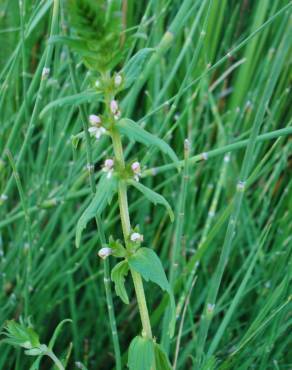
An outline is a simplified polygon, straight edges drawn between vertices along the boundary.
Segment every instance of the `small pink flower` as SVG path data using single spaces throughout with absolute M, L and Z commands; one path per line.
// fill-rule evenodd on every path
M 141 169 L 140 164 L 137 160 L 136 162 L 132 163 L 131 168 L 134 174 L 134 179 L 138 182 L 141 175 Z
M 99 116 L 93 114 L 89 116 L 89 121 L 91 125 L 99 125 L 101 124 L 101 120 Z
M 112 174 L 113 174 L 114 160 L 112 159 L 106 159 L 104 163 L 104 165 L 102 171 L 106 172 L 107 174 L 107 178 L 111 178 Z
M 118 104 L 116 100 L 112 100 L 110 104 L 110 107 L 111 111 L 114 115 L 118 113 L 119 109 Z
M 89 121 L 92 126 L 92 127 L 89 128 L 88 131 L 91 135 L 96 137 L 97 140 L 99 140 L 102 135 L 106 132 L 106 130 L 101 124 L 101 120 L 99 116 L 93 114 L 89 116 Z

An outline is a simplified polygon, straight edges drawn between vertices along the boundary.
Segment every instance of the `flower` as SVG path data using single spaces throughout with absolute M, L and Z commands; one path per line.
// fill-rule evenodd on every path
M 92 114 L 89 117 L 89 121 L 91 125 L 99 125 L 101 124 L 101 120 L 99 116 Z
M 116 100 L 112 100 L 110 104 L 110 109 L 114 116 L 115 120 L 118 120 L 120 118 L 121 114 L 121 113 L 119 109 L 118 104 Z
M 105 248 L 101 248 L 98 253 L 98 256 L 103 259 L 105 259 L 110 255 L 112 254 L 112 249 L 108 247 L 103 247 Z
M 110 178 L 112 176 L 114 164 L 114 160 L 112 159 L 106 159 L 104 163 L 104 165 L 102 171 L 107 172 L 107 178 Z
M 116 100 L 112 100 L 110 103 L 110 108 L 112 113 L 115 114 L 117 113 L 118 109 L 118 104 Z
M 134 179 L 138 182 L 141 175 L 141 169 L 140 164 L 137 160 L 136 162 L 132 163 L 131 168 L 134 174 Z
M 132 233 L 130 237 L 131 241 L 136 242 L 143 242 L 144 239 L 142 234 L 138 233 L 139 232 L 136 232 Z
M 122 81 L 122 76 L 118 74 L 117 74 L 114 79 L 115 86 L 117 87 L 121 85 Z
M 92 127 L 89 128 L 88 131 L 91 135 L 96 137 L 97 141 L 106 131 L 106 130 L 101 124 L 101 120 L 99 116 L 93 114 L 89 116 L 89 121 L 92 126 Z
M 207 306 L 207 313 L 209 314 L 213 313 L 213 312 L 215 308 L 215 304 L 208 303 Z

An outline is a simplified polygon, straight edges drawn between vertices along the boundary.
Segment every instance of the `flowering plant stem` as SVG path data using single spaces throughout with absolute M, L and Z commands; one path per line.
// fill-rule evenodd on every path
M 62 363 L 53 352 L 54 351 L 52 351 L 48 349 L 46 353 L 47 356 L 51 358 L 51 359 L 59 370 L 65 370 L 65 368 Z
M 146 301 L 141 275 L 135 271 L 131 270 L 131 273 L 133 281 L 138 304 L 139 311 L 143 328 L 142 335 L 152 339 L 152 332 Z M 131 231 L 130 219 L 129 214 L 127 194 L 127 187 L 126 183 L 120 179 L 118 187 L 118 198 L 122 227 L 124 238 L 126 243 Z M 117 162 L 123 167 L 125 166 L 124 160 L 123 149 L 120 134 L 114 129 L 112 136 L 112 140 L 115 157 Z M 109 103 L 106 105 L 109 106 Z

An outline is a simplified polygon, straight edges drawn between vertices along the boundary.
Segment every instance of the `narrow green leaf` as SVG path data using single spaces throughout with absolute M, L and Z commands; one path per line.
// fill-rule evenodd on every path
M 54 100 L 44 107 L 40 114 L 40 118 L 43 118 L 47 112 L 54 108 L 58 107 L 62 107 L 66 105 L 79 105 L 83 103 L 94 102 L 98 101 L 99 94 L 93 91 L 86 91 L 88 92 L 84 92 L 64 97 Z
M 75 135 L 72 135 L 71 138 L 71 142 L 74 150 L 76 150 L 78 147 L 79 141 L 83 139 L 85 136 L 85 132 L 83 131 Z
M 129 270 L 129 266 L 127 261 L 125 260 L 116 265 L 113 269 L 111 273 L 111 278 L 115 285 L 115 289 L 116 293 L 121 299 L 125 304 L 129 304 L 129 300 L 125 287 L 125 278 L 127 275 Z
M 81 53 L 87 51 L 87 46 L 81 38 L 80 38 L 65 36 L 53 35 L 55 36 L 50 37 L 48 42 L 50 43 L 48 44 L 60 44 L 65 45 Z
M 139 182 L 132 180 L 128 180 L 128 183 L 133 186 L 143 194 L 145 195 L 148 200 L 156 205 L 157 204 L 163 205 L 167 210 L 170 218 L 173 223 L 174 219 L 174 215 L 170 205 L 169 204 L 165 198 L 161 195 L 150 189 Z
M 129 370 L 150 370 L 154 364 L 155 359 L 154 354 L 154 347 L 152 339 L 144 338 L 140 336 L 136 336 L 132 341 L 129 348 L 128 364 Z
M 155 49 L 151 48 L 145 48 L 140 50 L 128 61 L 124 67 L 121 72 L 122 73 L 124 74 L 125 84 L 125 88 L 129 87 L 134 83 L 141 73 L 146 62 Z
M 154 347 L 155 359 L 156 370 L 172 370 L 172 367 L 170 363 L 167 355 L 163 349 L 158 343 L 154 343 Z
M 128 258 L 128 261 L 130 268 L 141 274 L 143 278 L 147 281 L 151 281 L 155 283 L 161 287 L 161 289 L 167 292 L 170 300 L 171 318 L 169 326 L 169 335 L 172 337 L 174 333 L 175 319 L 175 303 L 173 294 L 165 273 L 161 262 L 158 256 L 152 249 L 148 248 L 140 248 L 136 253 Z
M 86 227 L 88 222 L 96 216 L 101 214 L 101 213 L 105 208 L 108 203 L 111 199 L 115 191 L 117 186 L 116 179 L 112 176 L 109 180 L 105 174 L 100 180 L 97 187 L 97 191 L 94 197 L 89 205 L 83 213 L 78 221 L 76 229 L 76 236 L 75 240 L 77 249 L 80 245 L 81 237 L 83 231 Z
M 170 159 L 175 163 L 179 161 L 177 156 L 173 150 L 165 141 L 154 135 L 148 132 L 141 127 L 135 122 L 129 119 L 122 119 L 115 124 L 120 133 L 125 135 L 132 141 L 136 141 L 148 146 L 154 145 L 164 153 L 169 156 Z
M 64 319 L 58 324 L 54 331 L 53 336 L 52 336 L 48 347 L 52 350 L 55 343 L 62 329 L 64 324 L 66 323 L 70 323 L 73 321 L 70 319 Z

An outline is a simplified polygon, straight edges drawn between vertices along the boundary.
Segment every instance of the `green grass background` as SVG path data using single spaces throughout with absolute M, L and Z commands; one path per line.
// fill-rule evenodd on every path
M 175 211 L 176 221 L 172 224 L 163 208 L 154 207 L 134 190 L 129 191 L 130 211 L 133 224 L 139 224 L 147 246 L 157 250 L 174 289 L 179 314 L 175 336 L 169 344 L 165 334 L 165 303 L 159 290 L 149 282 L 145 286 L 154 335 L 163 342 L 173 361 L 178 348 L 177 369 L 198 369 L 198 359 L 203 354 L 205 369 L 292 369 L 291 337 L 291 229 L 291 109 L 291 2 L 286 0 L 219 0 L 155 0 L 142 2 L 124 1 L 124 17 L 127 30 L 134 36 L 135 43 L 128 51 L 126 59 L 142 48 L 151 47 L 155 50 L 138 81 L 121 97 L 122 115 L 136 120 L 151 132 L 163 137 L 183 161 L 185 138 L 190 140 L 190 159 L 185 162 L 188 174 L 167 164 L 168 159 L 154 149 L 125 143 L 127 158 L 141 160 L 145 167 L 143 183 L 164 195 Z M 76 54 L 71 55 L 64 45 L 48 43 L 51 28 L 55 35 L 63 34 L 64 24 L 59 16 L 51 26 L 53 1 L 32 1 L 0 0 L 0 195 L 0 327 L 8 319 L 28 318 L 46 344 L 58 323 L 67 317 L 73 320 L 63 328 L 55 347 L 55 353 L 62 358 L 71 350 L 68 368 L 76 368 L 75 361 L 80 361 L 89 369 L 113 369 L 115 364 L 103 282 L 103 265 L 96 255 L 100 245 L 95 223 L 91 223 L 84 234 L 81 248 L 76 249 L 74 243 L 76 223 L 91 198 L 84 142 L 75 150 L 70 137 L 83 129 L 78 107 L 80 102 L 75 95 L 70 62 L 82 92 L 88 88 L 90 77 Z M 132 283 L 128 281 L 130 303 L 127 307 L 112 293 L 123 362 L 125 364 L 130 341 L 141 329 Z M 0 369 L 29 369 L 33 361 L 21 351 L 2 344 L 0 348 Z M 101 218 L 107 236 L 122 236 L 116 198 Z M 91 144 L 96 179 L 106 154 L 112 154 L 108 139 Z M 86 101 L 82 104 L 87 114 L 99 112 L 99 101 Z M 206 309 L 213 297 L 217 297 L 211 321 L 206 316 Z M 45 65 L 51 69 L 48 81 L 41 83 L 41 73 Z M 236 184 L 246 179 L 245 191 L 242 195 Z M 51 363 L 44 359 L 39 368 L 50 369 Z M 175 272 L 171 266 L 171 261 L 178 263 Z

